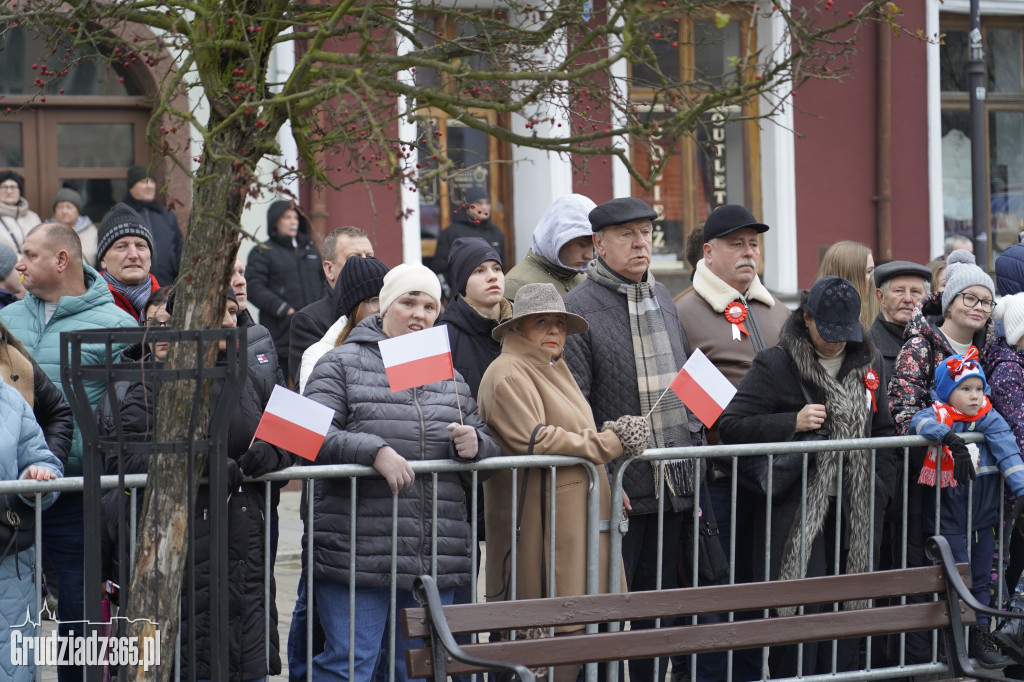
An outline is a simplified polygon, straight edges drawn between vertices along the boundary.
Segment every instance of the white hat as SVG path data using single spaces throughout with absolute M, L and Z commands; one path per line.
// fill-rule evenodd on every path
M 441 286 L 436 274 L 428 268 L 420 264 L 401 264 L 390 270 L 383 278 L 383 286 L 379 293 L 380 310 L 382 315 L 399 296 L 414 291 L 425 293 L 432 297 L 436 305 L 440 308 Z
M 1012 347 L 1016 345 L 1024 334 L 1024 292 L 1002 297 L 993 312 L 993 319 L 1003 320 L 1007 344 Z

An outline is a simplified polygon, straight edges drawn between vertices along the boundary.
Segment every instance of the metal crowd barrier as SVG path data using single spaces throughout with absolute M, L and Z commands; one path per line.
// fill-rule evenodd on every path
M 474 492 L 479 475 L 500 469 L 545 468 L 551 473 L 551 490 L 556 490 L 558 469 L 565 466 L 584 466 L 590 477 L 587 520 L 587 593 L 598 592 L 600 556 L 598 540 L 602 532 L 610 532 L 609 578 L 613 590 L 620 588 L 621 546 L 626 525 L 600 518 L 597 476 L 609 475 L 611 487 L 611 519 L 620 519 L 623 505 L 622 488 L 624 472 L 636 462 L 647 461 L 660 469 L 670 459 L 692 459 L 702 461 L 725 458 L 735 471 L 737 461 L 742 457 L 805 453 L 801 505 L 805 504 L 809 468 L 816 452 L 870 450 L 874 456 L 878 449 L 892 448 L 902 453 L 903 472 L 899 487 L 905 492 L 916 472 L 909 472 L 910 448 L 927 445 L 923 437 L 908 436 L 853 440 L 739 445 L 650 450 L 635 459 L 621 462 L 611 474 L 584 459 L 544 455 L 499 457 L 472 464 L 449 461 L 410 462 L 417 477 L 430 476 L 436 483 L 437 476 L 444 473 L 471 472 Z M 865 665 L 857 671 L 836 670 L 836 643 L 832 644 L 833 669 L 817 675 L 806 675 L 786 679 L 871 680 L 946 672 L 946 666 L 939 658 L 938 636 L 931 633 L 931 660 L 921 663 L 908 663 L 904 657 L 905 635 L 900 636 L 898 660 L 888 667 L 873 667 L 871 641 L 864 643 Z M 354 519 L 358 496 L 358 478 L 378 476 L 374 468 L 356 465 L 294 467 L 264 476 L 267 509 L 271 508 L 272 483 L 276 481 L 303 480 L 309 491 L 324 479 L 348 480 L 350 485 L 350 511 Z M 736 528 L 743 520 L 736 518 L 737 500 L 749 494 L 735 476 L 730 481 L 730 514 L 728 520 L 718 519 L 719 524 L 728 523 L 730 541 L 725 550 L 729 566 L 729 577 L 723 582 L 734 582 L 738 553 L 744 550 L 736 544 Z M 41 494 L 51 490 L 81 491 L 82 478 L 67 478 L 49 482 L 26 481 L 0 482 L 0 493 Z M 685 523 L 691 523 L 693 543 L 691 548 L 689 571 L 691 584 L 698 583 L 699 504 L 686 514 Z M 265 525 L 267 547 L 265 568 L 265 598 L 269 601 L 271 571 L 277 576 L 296 569 L 273 564 L 271 553 L 271 514 L 267 514 Z M 1004 602 L 1005 539 L 1003 535 L 1003 510 L 1001 506 L 996 547 L 998 554 L 997 605 Z M 550 536 L 548 549 L 552 557 L 557 556 L 556 521 L 557 507 L 553 494 L 547 516 Z M 396 625 L 396 597 L 395 576 L 397 556 L 393 550 L 391 567 L 390 636 L 394 637 Z M 307 514 L 305 544 L 306 556 L 312 556 L 313 544 L 311 526 L 313 495 L 308 494 L 303 512 Z M 907 543 L 908 500 L 904 493 L 900 513 L 902 533 L 896 545 L 905 550 Z M 312 679 L 312 645 L 313 623 L 310 617 L 307 621 L 306 679 Z M 304 568 L 308 593 L 307 614 L 313 613 L 313 566 L 308 562 Z M 659 513 L 658 586 L 670 585 L 660 573 L 661 554 L 676 547 L 666 548 L 660 540 L 663 518 Z M 672 665 L 688 667 L 689 679 L 697 679 L 697 658 L 691 656 L 688 660 L 674 661 Z M 480 568 L 472 551 L 472 599 L 482 600 L 475 590 Z M 37 614 L 42 602 L 40 561 L 35 566 Z M 145 486 L 144 474 L 125 477 L 124 483 L 129 489 Z M 389 646 L 390 656 L 383 663 L 388 681 L 394 679 L 394 652 Z M 842 514 L 837 512 L 836 557 L 831 570 L 840 571 L 838 539 Z M 513 533 L 517 513 L 518 494 L 514 488 L 510 496 Z M 476 513 L 470 513 L 472 547 L 477 545 L 478 530 Z M 101 480 L 103 489 L 118 487 L 118 476 L 104 476 Z M 607 679 L 614 681 L 620 676 L 620 665 L 608 664 Z M 282 664 L 286 666 L 287 632 L 280 632 Z M 587 665 L 586 680 L 597 680 L 597 664 Z M 727 652 L 727 679 L 733 679 L 733 652 Z M 271 624 L 268 607 L 264 634 L 268 652 Z M 762 654 L 762 678 L 768 678 L 767 649 Z M 663 507 L 665 498 L 664 478 L 660 475 L 659 505 Z M 40 542 L 40 513 L 36 510 L 36 549 Z M 516 581 L 515 542 L 511 559 L 513 586 Z M 907 567 L 907 554 L 902 550 L 896 567 Z M 875 564 L 873 553 L 875 524 L 871 524 L 871 565 Z M 554 585 L 555 573 L 553 560 L 549 566 L 549 585 Z M 971 434 L 965 440 L 976 442 L 984 441 L 982 434 Z M 761 498 L 760 503 L 768 506 L 766 516 L 770 517 L 771 498 Z M 936 493 L 935 517 L 938 522 L 940 510 Z M 481 503 L 473 491 L 471 503 L 475 506 Z M 393 515 L 392 538 L 398 532 Z M 431 548 L 434 558 L 437 550 L 436 537 Z M 731 621 L 737 614 L 730 613 L 724 616 Z M 842 495 L 836 499 L 841 513 Z M 42 679 L 42 669 L 37 669 L 37 679 Z M 355 534 L 354 521 L 349 533 Z

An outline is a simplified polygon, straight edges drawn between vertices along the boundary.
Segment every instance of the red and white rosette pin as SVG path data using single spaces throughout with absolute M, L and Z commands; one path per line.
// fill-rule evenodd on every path
M 873 369 L 868 369 L 865 374 L 863 380 L 866 390 L 868 401 L 872 408 L 873 412 L 877 412 L 877 407 L 875 393 L 880 384 L 878 373 Z
M 743 323 L 747 317 L 748 311 L 745 305 L 739 301 L 734 301 L 727 306 L 724 312 L 725 319 L 732 325 L 732 337 L 734 341 L 741 341 L 741 333 L 750 335 Z

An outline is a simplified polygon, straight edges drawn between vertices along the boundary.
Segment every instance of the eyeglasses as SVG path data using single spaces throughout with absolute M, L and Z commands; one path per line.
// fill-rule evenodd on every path
M 983 310 L 990 313 L 993 310 L 995 302 L 993 299 L 982 299 L 970 293 L 960 292 L 956 296 L 962 296 L 963 304 L 969 308 L 974 308 L 980 305 Z
M 19 190 L 19 186 L 16 184 L 4 184 L 0 186 L 0 191 L 15 191 Z
M 148 320 L 144 323 L 149 327 L 165 328 L 170 325 L 170 320 L 164 321 L 159 321 L 154 319 L 152 320 Z

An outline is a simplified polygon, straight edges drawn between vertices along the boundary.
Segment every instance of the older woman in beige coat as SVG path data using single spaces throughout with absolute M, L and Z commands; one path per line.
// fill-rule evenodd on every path
M 523 285 L 517 295 L 512 318 L 494 328 L 493 337 L 502 343 L 502 352 L 484 373 L 479 390 L 479 409 L 505 455 L 525 455 L 536 426 L 540 426 L 533 438 L 533 454 L 583 457 L 601 466 L 619 457 L 639 455 L 647 446 L 649 427 L 644 417 L 625 416 L 597 430 L 590 407 L 561 356 L 567 335 L 583 332 L 589 327 L 583 318 L 566 312 L 561 298 L 551 283 Z M 587 501 L 590 479 L 584 466 L 558 467 L 555 480 L 556 546 L 554 585 L 546 585 L 550 567 L 548 525 L 541 518 L 550 509 L 551 477 L 547 468 L 532 469 L 526 484 L 517 554 L 516 599 L 584 594 L 586 586 Z M 511 599 L 510 532 L 512 521 L 512 471 L 499 471 L 484 483 L 488 558 L 486 570 L 488 600 Z M 606 475 L 597 476 L 602 521 L 610 515 L 610 491 Z M 600 591 L 608 591 L 608 542 L 606 533 L 601 535 Z M 524 470 L 517 474 L 517 490 L 522 490 Z

